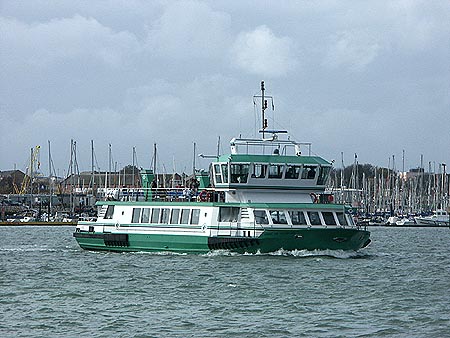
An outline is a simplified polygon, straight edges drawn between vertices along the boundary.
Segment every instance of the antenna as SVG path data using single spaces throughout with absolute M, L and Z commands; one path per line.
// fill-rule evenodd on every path
M 265 89 L 264 85 L 264 81 L 261 81 L 261 90 L 262 96 L 261 94 L 262 103 L 261 101 L 262 111 L 262 127 L 263 139 L 265 136 L 264 130 L 266 129 L 267 125 L 267 121 L 265 118 L 265 110 L 267 107 L 267 100 L 265 100 L 264 95 Z
M 262 132 L 263 140 L 265 137 L 266 130 L 268 126 L 267 118 L 266 120 L 265 116 L 265 111 L 268 107 L 268 99 L 270 99 L 272 104 L 272 110 L 274 110 L 273 97 L 271 96 L 266 96 L 265 93 L 265 88 L 264 81 L 261 81 L 261 95 L 257 95 L 253 96 L 254 100 L 256 98 L 261 98 L 261 102 L 262 120 L 262 130 L 259 132 Z

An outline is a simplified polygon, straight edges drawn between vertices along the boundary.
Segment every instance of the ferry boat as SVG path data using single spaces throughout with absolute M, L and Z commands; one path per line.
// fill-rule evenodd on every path
M 155 174 L 149 170 L 142 170 L 143 188 L 142 200 L 133 201 L 97 201 L 98 215 L 96 222 L 79 221 L 73 235 L 82 249 L 93 250 L 116 251 L 164 251 L 186 253 L 206 253 L 212 250 L 228 250 L 240 253 L 266 253 L 281 250 L 358 250 L 370 244 L 370 233 L 365 228 L 355 225 L 348 206 L 333 203 L 333 195 L 325 192 L 332 164 L 324 159 L 310 154 L 310 143 L 300 143 L 281 137 L 286 131 L 268 130 L 264 112 L 267 107 L 264 90 L 264 82 L 260 82 L 262 105 L 262 138 L 233 138 L 230 143 L 231 149 L 229 154 L 218 156 L 210 163 L 209 174 L 199 174 L 197 183 L 192 194 L 175 190 L 160 191 L 150 188 Z M 303 155 L 301 151 L 309 147 L 309 155 Z

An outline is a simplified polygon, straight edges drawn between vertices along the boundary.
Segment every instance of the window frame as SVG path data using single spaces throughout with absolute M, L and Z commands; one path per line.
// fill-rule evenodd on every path
M 132 212 L 131 223 L 135 224 L 136 223 L 140 223 L 141 213 L 141 209 L 143 208 L 138 207 L 137 208 L 133 208 Z
M 283 177 L 284 172 L 285 168 L 284 164 L 270 164 L 268 168 L 268 179 L 282 179 Z M 278 168 L 276 174 L 273 174 L 272 172 L 272 168 Z

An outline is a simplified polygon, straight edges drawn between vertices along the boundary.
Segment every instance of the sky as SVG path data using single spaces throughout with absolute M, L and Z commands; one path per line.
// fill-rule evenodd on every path
M 40 146 L 40 171 L 48 176 L 49 141 L 56 174 L 64 177 L 69 170 L 72 139 L 76 142 L 76 159 L 80 171 L 91 170 L 91 140 L 93 140 L 96 170 L 109 170 L 108 154 L 111 149 L 113 167 L 121 168 L 131 163 L 134 146 L 139 167 L 150 168 L 156 142 L 158 172 L 192 172 L 195 142 L 197 154 L 215 155 L 220 136 L 220 153 L 229 153 L 229 140 L 234 137 L 257 137 L 260 124 L 260 105 L 253 103 L 253 96 L 259 94 L 261 80 L 265 81 L 266 95 L 273 95 L 275 110 L 267 110 L 269 128 L 287 129 L 294 140 L 312 143 L 312 153 L 335 163 L 336 168 L 352 164 L 356 153 L 358 162 L 401 169 L 419 168 L 422 155 L 425 169 L 439 172 L 442 163 L 450 164 L 450 4 L 447 0 L 351 1 L 155 1 L 137 0 L 97 1 L 30 1 L 0 0 L 0 170 L 27 169 L 31 148 Z M 195 156 L 196 167 L 208 169 L 209 160 Z

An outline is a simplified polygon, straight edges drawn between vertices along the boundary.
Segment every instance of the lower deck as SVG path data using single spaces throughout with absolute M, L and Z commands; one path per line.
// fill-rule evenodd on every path
M 212 236 L 192 234 L 188 235 L 156 233 L 141 233 L 121 232 L 111 233 L 80 231 L 75 232 L 74 236 L 82 248 L 90 250 L 125 251 L 168 251 L 188 253 L 204 253 L 214 250 L 229 250 L 242 253 L 273 252 L 281 249 L 288 250 L 357 250 L 366 246 L 370 243 L 370 233 L 364 230 L 344 228 L 324 228 L 320 229 L 306 228 L 300 228 L 294 229 L 284 228 L 282 229 L 265 229 L 258 237 L 228 236 Z
M 129 251 L 168 251 L 202 253 L 218 249 L 227 249 L 240 252 L 269 252 L 281 249 L 288 250 L 340 249 L 345 250 L 357 250 L 367 245 L 370 233 L 357 227 L 345 206 L 332 204 L 296 203 L 250 203 L 246 204 L 230 203 L 160 203 L 156 202 L 138 203 L 102 202 L 99 208 L 99 216 L 96 222 L 79 222 L 74 235 L 81 247 L 94 250 Z

